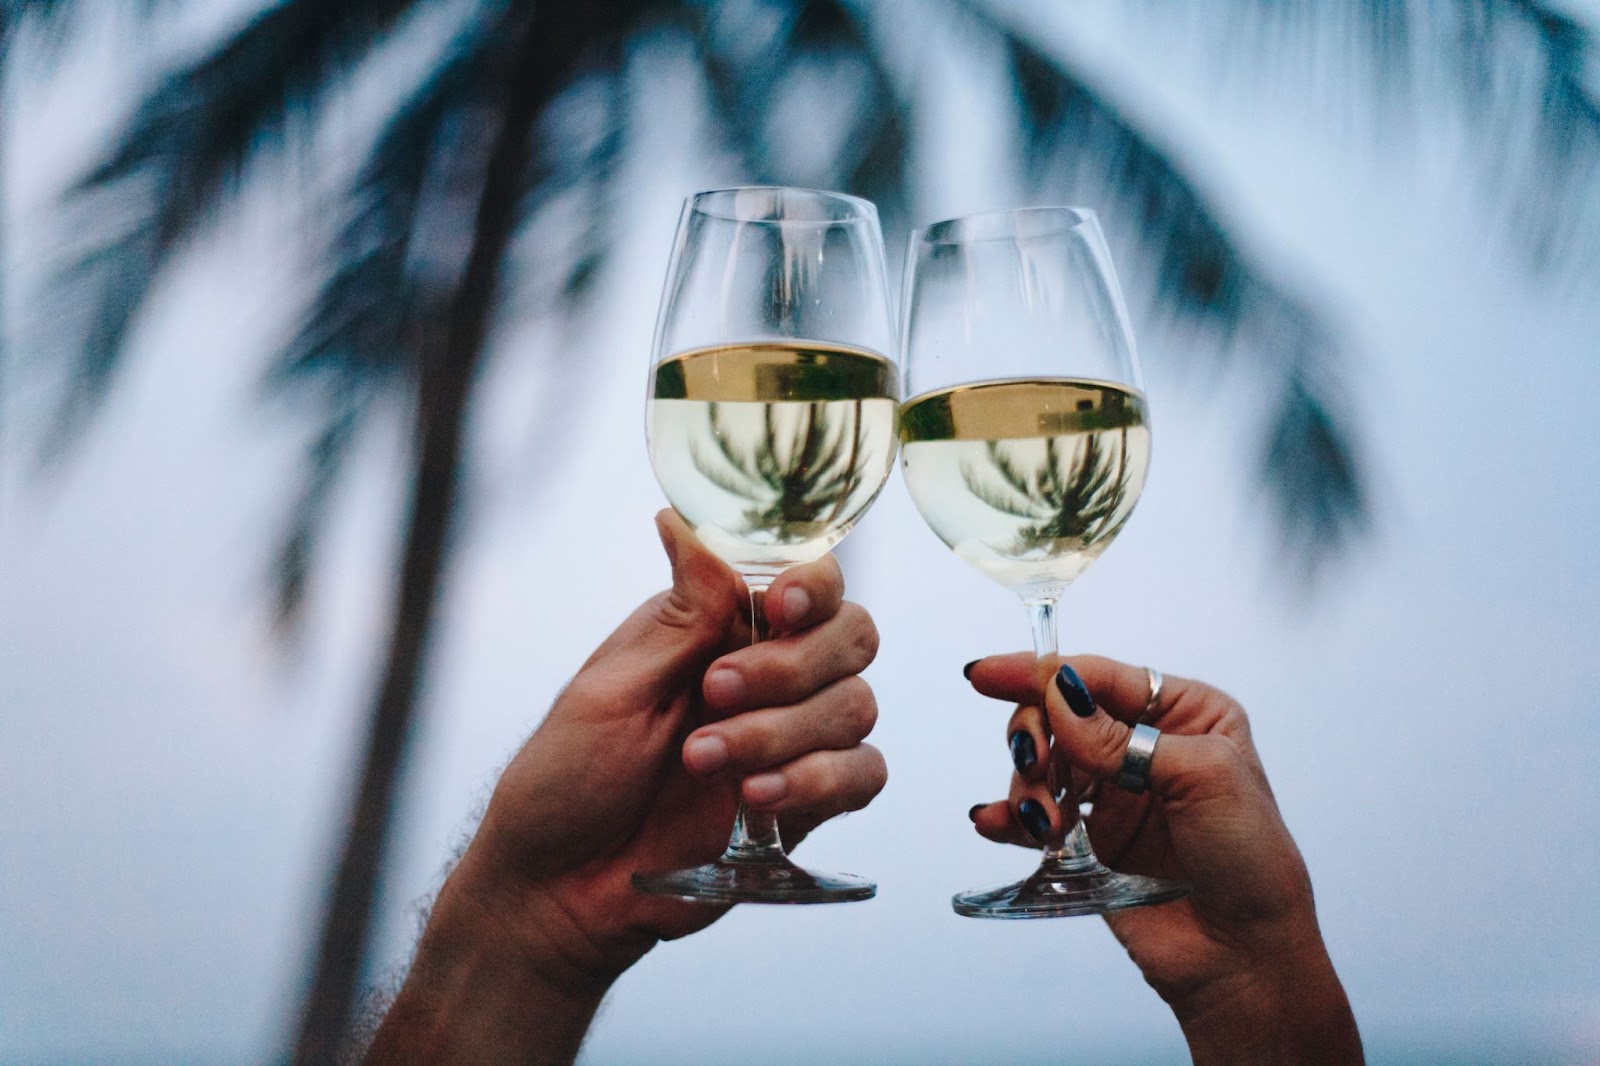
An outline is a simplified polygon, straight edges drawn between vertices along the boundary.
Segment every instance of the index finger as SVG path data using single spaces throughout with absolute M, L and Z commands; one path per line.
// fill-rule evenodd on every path
M 839 611 L 844 595 L 844 581 L 841 568 L 833 555 L 829 554 L 815 561 L 790 568 L 777 577 L 767 591 L 765 601 L 766 620 L 773 635 L 795 632 L 833 617 Z
M 1145 668 L 1098 656 L 1047 656 L 1041 660 L 1026 652 L 987 657 L 973 664 L 968 676 L 975 689 L 983 695 L 1020 704 L 1043 705 L 1062 661 L 1070 662 L 1093 694 L 1096 704 L 1113 717 L 1126 723 L 1158 721 L 1164 711 L 1176 704 L 1195 682 L 1169 676 L 1163 679 L 1160 702 L 1145 715 L 1150 694 L 1150 680 Z
M 1227 778 L 1242 768 L 1271 796 L 1264 771 L 1255 752 L 1245 713 L 1234 700 L 1203 682 L 1165 676 L 1157 705 L 1148 709 L 1152 681 L 1145 669 L 1097 656 L 1048 656 L 1039 660 L 1025 653 L 989 657 L 971 664 L 968 675 L 975 688 L 984 695 L 1020 703 L 1041 703 L 1046 709 L 1054 745 L 1065 753 L 1073 765 L 1104 781 L 1117 779 L 1133 723 L 1162 724 L 1161 738 L 1149 770 L 1149 789 L 1163 796 L 1199 783 Z M 1078 677 L 1058 684 L 1057 674 L 1063 662 L 1071 664 Z M 1086 708 L 1067 694 L 1074 687 L 1090 698 Z

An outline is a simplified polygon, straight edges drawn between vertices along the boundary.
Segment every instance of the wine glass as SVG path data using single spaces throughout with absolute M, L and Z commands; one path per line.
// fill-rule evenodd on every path
M 939 222 L 912 234 L 901 315 L 909 397 L 900 414 L 904 480 L 923 519 L 956 554 L 1022 598 L 1031 619 L 1035 651 L 1041 657 L 1057 652 L 1055 605 L 1063 590 L 1109 545 L 1131 514 L 1145 479 L 1150 443 L 1146 408 L 1130 327 L 1107 249 L 1092 211 L 1068 207 L 1040 207 L 980 214 Z M 952 900 L 956 912 L 973 917 L 1030 918 L 1088 914 L 1171 900 L 1188 892 L 1187 885 L 1113 872 L 1096 860 L 1077 810 L 1066 807 L 1075 824 L 1064 841 L 1046 843 L 1042 865 L 1030 878 L 1000 888 L 961 893 Z
M 899 373 L 887 354 L 894 338 L 878 216 L 872 203 L 843 194 L 783 187 L 744 187 L 691 195 L 683 207 L 660 308 L 650 372 L 647 439 L 655 473 L 668 498 L 708 548 L 735 569 L 749 587 L 754 641 L 765 637 L 764 591 L 783 569 L 820 558 L 845 535 L 876 497 L 894 466 Z M 785 856 L 773 814 L 748 810 L 740 803 L 728 848 L 719 860 L 693 869 L 634 874 L 633 885 L 643 892 L 709 902 L 825 903 L 869 899 L 877 889 L 868 879 L 803 871 Z

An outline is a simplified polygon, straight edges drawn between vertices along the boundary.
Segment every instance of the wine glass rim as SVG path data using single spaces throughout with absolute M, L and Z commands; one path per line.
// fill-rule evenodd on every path
M 865 221 L 877 221 L 877 207 L 871 200 L 833 190 L 794 186 L 756 184 L 731 186 L 698 191 L 689 195 L 686 201 L 691 211 L 708 217 L 749 224 L 795 226 L 828 226 L 855 225 Z M 824 202 L 836 202 L 850 205 L 857 213 L 846 217 L 809 219 L 803 218 L 769 218 L 755 217 L 733 210 L 708 207 L 713 198 L 734 196 L 742 193 L 770 193 L 812 198 Z
M 1093 209 L 1075 205 L 1039 205 L 979 212 L 938 220 L 915 230 L 911 239 L 916 243 L 935 245 L 966 244 L 1051 236 L 1085 228 L 1098 231 L 1097 215 Z

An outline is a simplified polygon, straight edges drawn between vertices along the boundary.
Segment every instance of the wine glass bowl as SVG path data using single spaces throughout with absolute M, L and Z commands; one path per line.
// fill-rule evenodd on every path
M 773 578 L 785 568 L 819 558 L 844 536 L 874 500 L 892 468 L 896 447 L 896 370 L 886 358 L 867 351 L 815 342 L 771 341 L 707 347 L 676 355 L 657 366 L 649 416 L 650 453 L 657 478 L 668 498 L 709 548 L 748 578 Z
M 1049 207 L 985 213 L 937 223 L 912 235 L 902 306 L 902 347 L 910 397 L 900 411 L 901 459 L 907 489 L 927 524 L 958 556 L 1022 598 L 1031 620 L 1037 656 L 1057 652 L 1055 604 L 1064 589 L 1109 546 L 1129 518 L 1144 484 L 1150 453 L 1148 414 L 1132 334 L 1108 251 L 1092 211 Z M 957 912 L 974 917 L 1027 918 L 1093 913 L 1177 899 L 1187 886 L 1112 872 L 1096 860 L 1074 807 L 1066 812 L 1075 823 L 1063 843 L 1046 845 L 1040 870 L 1022 882 L 954 897 Z
M 1150 452 L 1143 396 L 1115 383 L 1086 380 L 1034 378 L 1025 380 L 985 382 L 936 391 L 908 403 L 902 425 L 904 475 L 909 490 L 929 526 L 954 552 L 996 582 L 1029 599 L 1057 592 L 1072 581 L 1109 545 L 1132 512 L 1143 485 Z
M 899 372 L 889 356 L 894 338 L 878 218 L 871 203 L 842 194 L 780 187 L 747 187 L 699 193 L 685 202 L 664 287 L 649 377 L 647 436 L 652 466 L 667 498 L 711 551 L 735 569 L 750 587 L 753 639 L 764 639 L 763 591 L 783 569 L 820 558 L 848 532 L 879 493 L 895 463 Z M 871 898 L 876 886 L 860 877 L 807 872 L 786 859 L 773 816 L 739 806 L 728 850 L 713 863 L 686 870 L 634 874 L 639 891 L 705 902 L 824 903 Z

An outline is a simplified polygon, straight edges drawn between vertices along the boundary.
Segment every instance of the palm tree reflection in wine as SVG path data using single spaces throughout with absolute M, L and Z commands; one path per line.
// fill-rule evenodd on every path
M 969 491 L 989 507 L 1025 521 L 1004 553 L 1019 557 L 1043 548 L 1050 555 L 1091 549 L 1110 540 L 1131 511 L 1130 478 L 1127 461 L 1127 429 L 1117 435 L 1118 445 L 1108 450 L 1103 443 L 1110 434 L 1098 432 L 1080 435 L 1050 437 L 1044 441 L 1044 452 L 1036 466 L 1021 466 L 1013 442 L 996 441 L 985 444 L 987 463 L 963 462 L 960 473 Z
M 721 403 L 709 404 L 710 437 L 716 442 L 716 455 L 708 455 L 700 445 L 691 444 L 692 461 L 705 477 L 729 493 L 754 503 L 743 512 L 742 534 L 768 534 L 778 543 L 799 543 L 821 536 L 837 519 L 862 486 L 860 461 L 863 444 L 863 403 L 765 404 L 762 413 L 762 430 L 758 438 L 745 447 L 744 433 L 729 425 Z

